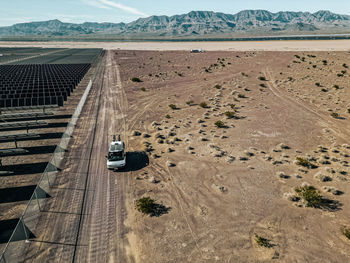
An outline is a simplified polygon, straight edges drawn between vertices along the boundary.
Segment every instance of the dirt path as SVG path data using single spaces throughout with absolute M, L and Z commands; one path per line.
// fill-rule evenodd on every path
M 119 75 L 118 68 L 110 52 L 108 52 L 100 72 L 91 91 L 76 129 L 73 135 L 73 141 L 69 152 L 65 158 L 66 164 L 62 171 L 58 174 L 54 190 L 41 216 L 38 229 L 34 232 L 35 238 L 29 242 L 25 260 L 32 262 L 81 262 L 134 262 L 125 255 L 126 233 L 124 225 L 125 209 L 125 189 L 128 182 L 128 177 L 131 172 L 117 173 L 107 170 L 105 156 L 108 150 L 108 146 L 113 134 L 120 134 L 125 137 L 127 133 L 127 128 L 125 120 L 127 105 L 126 96 L 118 79 Z

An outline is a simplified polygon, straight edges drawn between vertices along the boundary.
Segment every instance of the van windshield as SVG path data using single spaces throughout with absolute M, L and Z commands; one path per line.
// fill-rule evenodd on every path
M 111 161 L 118 161 L 123 160 L 125 155 L 123 151 L 118 151 L 120 152 L 109 152 L 108 155 L 108 160 Z

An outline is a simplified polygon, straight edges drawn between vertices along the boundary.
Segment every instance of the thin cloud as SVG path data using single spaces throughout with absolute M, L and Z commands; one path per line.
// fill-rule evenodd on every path
M 95 7 L 103 9 L 111 9 L 111 7 L 105 5 L 98 0 L 81 0 L 82 3 Z
M 111 7 L 123 10 L 124 11 L 128 12 L 132 14 L 143 16 L 145 17 L 148 16 L 148 15 L 140 11 L 135 8 L 127 6 L 108 0 L 99 0 L 99 1 L 102 5 Z

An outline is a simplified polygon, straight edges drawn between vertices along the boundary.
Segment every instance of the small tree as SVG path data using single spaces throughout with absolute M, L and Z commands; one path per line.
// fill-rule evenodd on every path
M 137 210 L 145 214 L 150 214 L 154 211 L 155 207 L 155 200 L 154 200 L 149 197 L 143 197 L 136 201 L 136 206 Z

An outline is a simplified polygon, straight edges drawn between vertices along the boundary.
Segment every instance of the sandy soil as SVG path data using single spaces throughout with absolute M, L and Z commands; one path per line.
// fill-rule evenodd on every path
M 66 157 L 65 165 L 57 177 L 56 186 L 41 216 L 39 227 L 34 233 L 36 237 L 27 243 L 26 261 L 83 262 L 94 261 L 107 262 L 348 262 L 350 258 L 350 241 L 340 232 L 343 226 L 350 227 L 349 166 L 350 155 L 349 108 L 350 91 L 346 88 L 350 78 L 347 68 L 350 54 L 346 52 L 227 52 L 221 51 L 196 54 L 180 51 L 117 51 L 108 51 L 104 64 L 85 106 Z M 128 147 L 127 168 L 123 171 L 113 172 L 106 170 L 105 157 L 112 134 L 120 133 Z M 318 208 L 306 207 L 303 202 L 295 200 L 295 188 L 306 183 L 317 188 L 323 197 L 322 205 Z M 152 216 L 144 215 L 135 209 L 135 203 L 139 198 L 148 196 L 156 200 L 160 209 Z M 294 163 L 298 156 L 308 159 L 315 167 L 307 168 Z M 259 246 L 255 235 L 268 239 L 269 247 Z M 223 121 L 222 129 L 215 126 L 217 121 Z M 142 82 L 130 81 L 137 76 Z
M 0 41 L 0 47 L 34 47 L 57 48 L 103 48 L 109 50 L 117 49 L 126 50 L 186 50 L 202 48 L 207 51 L 278 51 L 350 51 L 350 40 L 307 40 L 303 41 L 297 40 L 299 41 L 257 41 L 231 42 L 227 41 L 215 42 L 153 42 L 73 42 L 14 42 Z
M 211 52 L 204 54 L 192 54 L 176 52 L 115 51 L 129 105 L 128 117 L 130 132 L 129 149 L 150 151 L 150 165 L 133 176 L 133 200 L 127 200 L 128 213 L 127 226 L 130 230 L 129 241 L 136 262 L 268 262 L 274 260 L 280 262 L 348 262 L 350 258 L 350 243 L 341 232 L 341 226 L 350 224 L 349 196 L 350 188 L 349 180 L 350 140 L 349 123 L 350 93 L 348 89 L 349 73 L 345 73 L 350 54 L 342 52 Z M 300 203 L 290 201 L 296 187 L 301 186 L 305 182 L 316 187 L 329 202 L 320 209 L 305 207 Z M 144 216 L 133 207 L 136 199 L 149 196 L 167 208 L 161 216 Z M 295 164 L 296 157 L 309 158 L 318 167 L 311 170 Z M 261 247 L 256 243 L 255 234 L 271 240 L 272 248 Z M 229 119 L 224 113 L 228 111 L 236 112 L 236 118 Z M 224 122 L 225 128 L 217 128 L 214 123 L 220 120 Z M 137 84 L 129 80 L 136 76 L 143 81 Z M 208 108 L 199 107 L 200 102 L 207 102 Z M 330 117 L 333 112 L 339 113 L 340 118 Z M 136 129 L 142 136 L 133 136 Z M 170 104 L 176 105 L 176 110 L 171 110 Z

